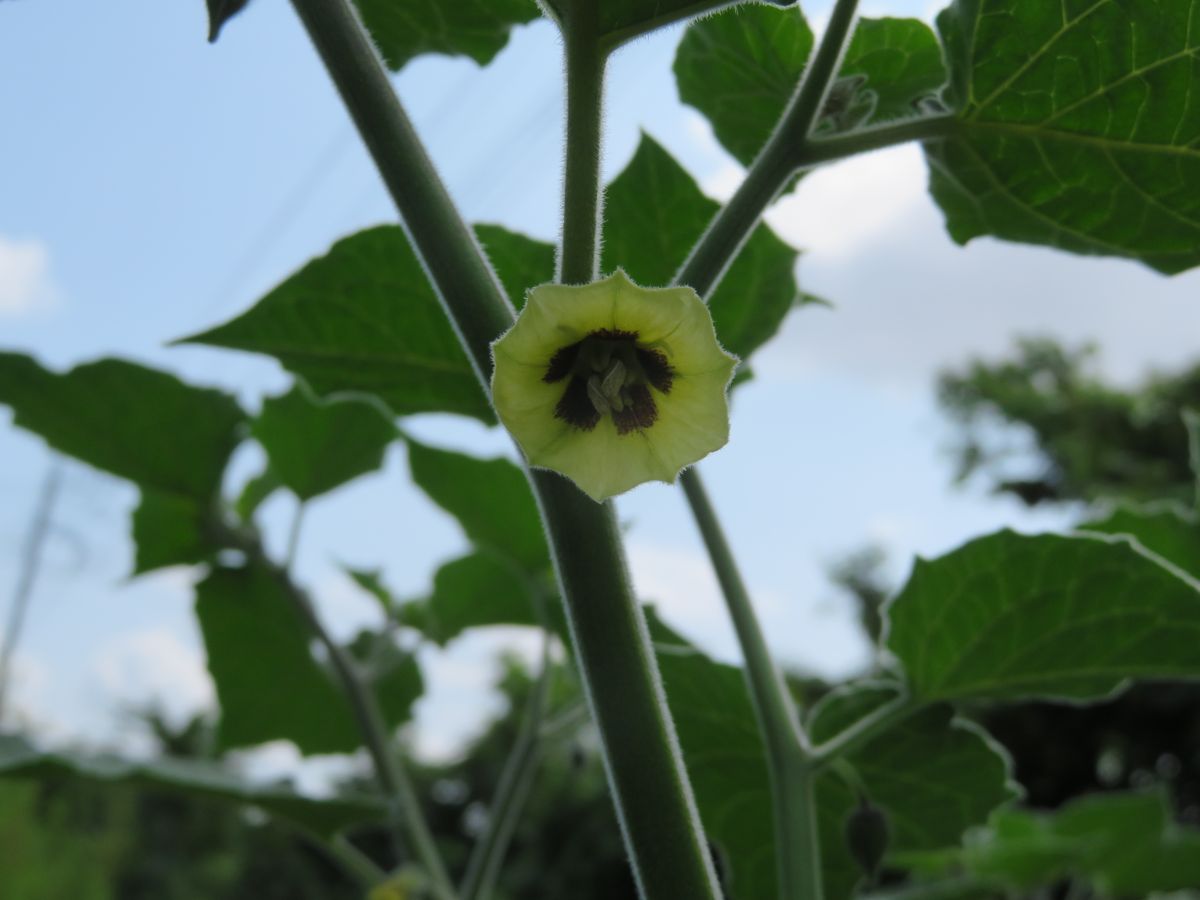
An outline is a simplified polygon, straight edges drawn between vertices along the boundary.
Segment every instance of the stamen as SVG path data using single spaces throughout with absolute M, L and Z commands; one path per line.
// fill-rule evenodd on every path
M 620 389 L 625 383 L 626 367 L 619 359 L 612 363 L 611 367 L 604 377 L 600 387 L 602 392 L 606 397 L 611 398 L 617 396 Z
M 611 407 L 607 397 L 603 389 L 603 384 L 598 375 L 591 375 L 586 382 L 586 387 L 588 396 L 597 413 L 604 415 L 611 413 Z

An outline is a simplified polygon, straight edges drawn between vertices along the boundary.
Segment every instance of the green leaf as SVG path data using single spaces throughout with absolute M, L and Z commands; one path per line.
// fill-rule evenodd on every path
M 994 0 L 958 0 L 937 19 L 951 71 L 959 137 L 926 144 L 931 170 L 931 191 L 944 212 L 949 233 L 960 244 L 983 234 L 1082 253 L 1136 258 L 1164 273 L 1176 273 L 1200 264 L 1200 108 L 1192 99 L 1200 68 L 1200 22 L 1191 0 L 1159 0 L 1145 3 L 1068 0 L 1058 4 Z
M 352 568 L 347 566 L 342 568 L 359 587 L 376 598 L 385 616 L 390 619 L 394 616 L 399 605 L 395 597 L 382 581 L 382 573 L 380 569 L 369 570 Z
M 242 569 L 217 568 L 196 587 L 196 610 L 221 711 L 219 742 L 223 748 L 245 747 L 279 739 L 293 741 L 304 754 L 350 752 L 362 743 L 346 699 L 310 652 L 310 637 L 279 579 L 261 566 Z
M 501 226 L 488 224 L 477 224 L 474 228 L 475 233 L 515 308 L 519 310 L 523 308 L 527 291 L 531 288 L 555 280 L 555 245 L 518 233 L 509 231 Z
M 772 132 L 797 87 L 813 47 L 813 35 L 803 16 L 795 9 L 780 10 L 750 4 L 691 24 L 677 50 L 674 68 L 681 100 L 706 115 L 719 142 L 745 166 L 751 163 Z M 938 41 L 928 26 L 916 19 L 860 19 L 840 69 L 841 78 L 826 107 L 827 124 L 838 128 L 845 113 L 869 96 L 865 121 L 876 122 L 914 115 L 919 100 L 937 92 L 947 81 Z
M 907 18 L 862 18 L 858 23 L 840 70 L 842 78 L 865 77 L 865 89 L 873 94 L 875 102 L 869 122 L 880 122 L 910 117 L 918 113 L 923 99 L 937 95 L 948 82 L 940 45 L 933 31 L 923 21 Z
M 550 557 L 537 508 L 528 483 L 520 468 L 504 458 L 482 459 L 425 445 L 408 438 L 409 462 L 414 482 L 439 506 L 456 518 L 474 545 L 515 563 L 519 572 L 542 573 L 550 568 Z
M 265 296 L 251 310 L 218 327 L 182 340 L 275 356 L 288 370 L 305 379 L 319 396 L 351 393 L 376 396 L 397 415 L 425 412 L 454 412 L 492 423 L 495 417 L 457 338 L 400 226 L 379 226 L 340 240 L 325 256 L 312 261 Z
M 209 28 L 208 39 L 210 43 L 215 42 L 226 22 L 245 8 L 250 0 L 206 0 L 209 20 Z
M 770 790 L 763 747 L 741 669 L 716 663 L 673 639 L 658 641 L 660 669 L 706 832 L 723 849 L 732 872 L 731 893 L 735 900 L 764 900 L 777 896 Z M 848 758 L 874 803 L 885 810 L 892 824 L 892 851 L 903 852 L 957 845 L 965 828 L 983 823 L 994 808 L 1014 797 L 1006 757 L 980 731 L 969 724 L 953 721 L 950 709 L 937 706 L 891 728 Z M 817 788 L 826 896 L 831 900 L 848 899 L 860 874 L 843 843 L 843 821 L 858 798 L 834 773 L 821 776 Z M 893 686 L 865 685 L 837 692 L 813 710 L 814 733 L 824 738 L 896 694 Z
M 1020 791 L 1011 779 L 1010 762 L 1006 752 L 973 723 L 955 719 L 951 707 L 939 705 L 924 710 L 880 735 L 846 759 L 874 805 L 885 811 L 891 829 L 888 857 L 957 846 L 966 830 L 987 821 L 992 811 L 1018 797 Z M 818 783 L 818 800 L 827 889 L 832 896 L 848 896 L 861 874 L 843 842 L 843 821 L 859 800 L 856 793 L 833 772 Z M 843 687 L 828 694 L 811 710 L 808 726 L 811 737 L 820 744 L 899 694 L 895 683 L 867 682 Z
M 228 458 L 240 439 L 244 415 L 233 398 L 219 391 L 190 386 L 171 375 L 128 362 L 110 359 L 82 365 L 62 375 L 46 370 L 27 355 L 0 352 L 0 403 L 13 408 L 15 424 L 41 436 L 54 448 L 102 470 L 161 492 L 207 502 L 216 495 Z
M 446 563 L 435 574 L 432 594 L 424 600 L 406 603 L 399 608 L 398 618 L 401 623 L 415 628 L 439 645 L 444 645 L 470 628 L 498 625 L 516 625 L 539 626 L 545 621 L 562 623 L 561 607 L 556 603 L 550 606 L 548 585 L 544 591 L 513 566 L 486 552 L 477 552 Z M 539 609 L 539 604 L 546 606 L 544 611 Z
M 261 412 L 251 425 L 251 432 L 267 452 L 270 468 L 282 484 L 304 501 L 310 500 L 382 465 L 385 449 L 397 436 L 395 426 L 375 403 L 360 400 L 318 401 L 299 383 L 286 394 L 264 400 Z
M 282 487 L 279 477 L 268 465 L 258 474 L 250 478 L 243 486 L 234 504 L 234 510 L 240 520 L 249 523 L 258 509 L 274 492 Z
M 142 488 L 140 501 L 132 516 L 132 533 L 136 549 L 133 575 L 137 575 L 169 566 L 198 564 L 214 557 L 221 549 L 221 544 L 210 538 L 206 525 L 209 509 L 190 498 Z
M 0 777 L 37 780 L 45 782 L 76 781 L 160 790 L 253 806 L 318 838 L 329 840 L 352 825 L 384 820 L 387 808 L 371 797 L 346 795 L 321 799 L 305 797 L 282 785 L 257 785 L 248 783 L 212 763 L 166 757 L 148 761 L 129 760 L 110 755 L 87 756 L 73 753 L 39 751 L 20 736 L 0 735 Z
M 413 58 L 426 53 L 467 56 L 480 65 L 487 64 L 507 45 L 512 27 L 532 21 L 540 15 L 535 0 L 457 0 L 450 6 L 439 0 L 355 0 L 364 22 L 390 69 L 397 71 Z
M 1128 535 L 1136 539 L 1141 545 L 1194 577 L 1200 577 L 1200 524 L 1191 512 L 1172 504 L 1163 504 L 1144 507 L 1120 506 L 1101 519 L 1083 523 L 1079 527 L 1084 531 L 1115 535 Z
M 598 28 L 600 40 L 608 49 L 612 49 L 639 36 L 682 20 L 708 14 L 720 9 L 747 0 L 606 0 L 598 6 Z M 563 7 L 572 0 L 542 0 L 550 13 L 558 20 L 563 20 Z M 795 5 L 796 0 L 751 0 L 781 6 Z
M 424 681 L 416 656 L 398 647 L 391 633 L 363 631 L 348 645 L 348 651 L 360 666 L 360 671 L 374 692 L 387 723 L 394 727 L 411 719 L 412 707 L 424 692 Z
M 748 4 L 696 22 L 688 27 L 675 55 L 674 70 L 681 101 L 698 109 L 710 122 L 717 140 L 741 163 L 749 165 L 769 136 L 795 90 L 813 47 L 813 34 L 799 8 L 778 9 Z
M 1158 892 L 1185 890 L 1200 884 L 1200 829 L 1178 827 L 1172 820 L 1168 801 L 1159 791 L 1096 794 L 1076 800 L 1052 814 L 1010 809 L 994 815 L 987 829 L 962 850 L 937 856 L 915 855 L 911 861 L 927 870 L 965 871 L 983 884 L 1023 890 L 1072 876 L 1090 885 L 1103 896 L 1142 897 Z
M 644 134 L 634 157 L 607 189 L 602 265 L 606 272 L 621 267 L 638 283 L 647 286 L 667 285 L 720 206 L 704 195 L 689 174 L 655 141 Z M 799 297 L 794 271 L 798 254 L 764 225 L 756 227 L 708 303 L 721 344 L 744 360 L 774 334 Z
M 889 606 L 887 647 L 903 663 L 913 695 L 925 702 L 963 698 L 1017 699 L 1029 697 L 1099 699 L 1120 688 L 1130 678 L 1200 678 L 1200 596 L 1196 582 L 1165 567 L 1126 541 L 1084 536 L 1024 536 L 1006 531 L 975 540 L 934 561 L 918 560 L 905 587 Z

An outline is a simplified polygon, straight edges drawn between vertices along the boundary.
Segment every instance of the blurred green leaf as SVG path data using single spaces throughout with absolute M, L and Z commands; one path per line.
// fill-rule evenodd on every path
M 1034 3 L 1015 0 L 958 0 L 937 18 L 951 73 L 959 136 L 925 144 L 931 169 L 930 189 L 945 214 L 948 232 L 960 244 L 984 234 L 1081 253 L 1131 257 L 1167 274 L 1200 265 L 1200 116 L 1193 101 L 1200 31 L 1192 0 L 1158 0 L 1152 3 Z
M 467 56 L 480 65 L 487 65 L 507 44 L 513 27 L 531 21 L 540 15 L 535 0 L 456 0 L 450 7 L 440 0 L 355 0 L 365 24 L 390 69 L 397 72 L 414 57 L 428 53 Z
M 607 273 L 621 267 L 637 282 L 646 286 L 667 285 L 720 206 L 704 195 L 689 174 L 655 141 L 644 134 L 633 159 L 609 186 L 606 195 L 606 216 L 601 266 Z M 794 271 L 798 254 L 764 225 L 757 226 L 711 297 L 709 305 L 721 345 L 746 360 L 753 351 L 774 335 L 799 296 Z
M 325 256 L 313 260 L 265 296 L 245 314 L 210 330 L 182 340 L 274 356 L 290 371 L 306 380 L 318 395 L 361 394 L 377 397 L 397 415 L 425 412 L 454 412 L 492 423 L 495 417 L 455 334 L 400 226 L 379 226 L 338 241 Z
M 537 508 L 527 480 L 518 466 L 504 458 L 483 459 L 432 447 L 407 437 L 409 462 L 414 482 L 439 506 L 455 518 L 474 544 L 514 563 L 520 572 L 541 573 L 550 568 L 550 556 Z
M 473 229 L 515 308 L 519 310 L 524 306 L 527 291 L 534 286 L 554 281 L 555 272 L 555 245 L 510 231 L 498 225 L 478 224 Z
M 268 465 L 260 472 L 246 481 L 234 503 L 234 510 L 239 519 L 244 522 L 250 522 L 260 506 L 277 490 L 283 486 L 278 476 Z
M 681 99 L 701 112 L 709 121 L 719 142 L 743 165 L 749 165 L 769 137 L 797 87 L 813 47 L 813 34 L 799 10 L 747 5 L 696 22 L 689 27 L 677 51 L 674 69 Z M 938 41 L 929 27 L 917 19 L 860 19 L 842 63 L 840 77 L 823 112 L 826 127 L 843 130 L 845 115 L 860 105 L 864 113 L 852 121 L 858 125 L 914 115 L 919 100 L 937 92 L 947 80 Z
M 196 610 L 221 711 L 218 736 L 222 748 L 244 747 L 279 739 L 293 741 L 303 754 L 349 752 L 360 746 L 359 734 L 346 699 L 310 651 L 310 636 L 277 577 L 261 566 L 240 569 L 216 568 L 196 588 Z
M 379 603 L 386 618 L 392 618 L 399 606 L 395 597 L 382 581 L 382 572 L 378 569 L 371 570 L 351 568 L 347 566 L 342 569 L 353 579 L 358 586 L 374 597 Z
M 164 757 L 149 761 L 129 760 L 110 755 L 89 756 L 73 753 L 40 751 L 19 736 L 0 735 L 0 777 L 30 779 L 51 783 L 70 780 L 155 789 L 255 806 L 275 817 L 323 839 L 329 839 L 353 825 L 384 820 L 386 812 L 384 805 L 371 797 L 345 796 L 318 799 L 305 797 L 282 785 L 259 785 L 246 782 L 214 764 L 193 760 Z
M 63 374 L 51 372 L 26 355 L 0 352 L 0 403 L 13 408 L 15 424 L 41 436 L 51 446 L 90 465 L 162 493 L 186 497 L 205 504 L 216 496 L 229 455 L 240 440 L 244 415 L 234 399 L 220 391 L 193 387 L 169 374 L 111 358 L 83 365 Z
M 978 832 L 963 850 L 933 855 L 914 854 L 909 861 L 927 873 L 941 871 L 966 872 L 982 885 L 1019 890 L 1045 885 L 1069 877 L 1082 881 L 1103 897 L 1144 897 L 1153 893 L 1191 889 L 1200 883 L 1200 830 L 1180 827 L 1171 820 L 1169 803 L 1159 791 L 1102 794 L 1083 797 L 1052 813 L 1008 809 L 994 814 L 987 830 Z
M 1132 678 L 1200 678 L 1200 596 L 1196 582 L 1173 573 L 1126 541 L 1084 536 L 1026 536 L 1004 531 L 972 541 L 933 562 L 918 559 L 907 584 L 888 608 L 887 646 L 903 664 L 913 693 L 924 702 L 962 698 L 1015 699 L 1029 697 L 1096 699 L 1106 696 Z
M 545 585 L 523 574 L 512 565 L 487 552 L 476 552 L 444 564 L 437 570 L 431 595 L 425 599 L 406 603 L 399 608 L 398 618 L 401 623 L 417 629 L 439 645 L 444 645 L 469 628 L 497 625 L 517 625 L 540 626 L 544 623 L 561 628 L 561 609 L 557 603 L 551 604 L 548 578 Z
M 375 693 L 386 722 L 393 726 L 410 721 L 413 706 L 424 692 L 424 680 L 415 654 L 404 650 L 397 645 L 392 634 L 384 632 L 361 631 L 348 646 L 349 653 L 358 664 L 361 672 Z
M 209 535 L 206 523 L 210 510 L 188 497 L 142 488 L 140 501 L 132 516 L 132 534 L 135 545 L 135 561 L 133 574 L 137 575 L 169 566 L 198 564 L 215 557 L 222 546 Z
M 251 432 L 267 452 L 270 468 L 282 483 L 305 502 L 381 466 L 386 448 L 397 436 L 396 428 L 380 408 L 369 400 L 316 401 L 304 386 L 297 384 L 287 394 L 265 399 L 258 417 L 251 423 Z

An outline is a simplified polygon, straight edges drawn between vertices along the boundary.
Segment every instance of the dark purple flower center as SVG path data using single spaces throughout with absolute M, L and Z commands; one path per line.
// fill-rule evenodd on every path
M 556 417 L 583 431 L 593 430 L 604 415 L 611 415 L 619 435 L 650 428 L 658 418 L 658 409 L 650 387 L 663 394 L 669 393 L 676 374 L 662 351 L 638 346 L 638 333 L 605 329 L 592 332 L 580 341 L 560 349 L 550 358 L 543 381 L 547 383 L 567 382 L 565 390 L 554 411 Z

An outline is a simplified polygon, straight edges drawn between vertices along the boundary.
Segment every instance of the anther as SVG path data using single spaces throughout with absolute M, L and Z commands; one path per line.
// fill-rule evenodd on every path
M 605 415 L 611 413 L 611 407 L 608 399 L 603 390 L 601 380 L 598 375 L 593 375 L 588 378 L 586 384 L 587 392 L 589 399 L 596 410 L 600 415 Z

